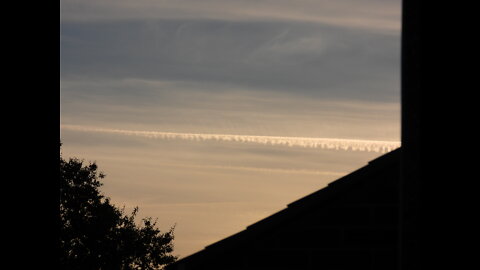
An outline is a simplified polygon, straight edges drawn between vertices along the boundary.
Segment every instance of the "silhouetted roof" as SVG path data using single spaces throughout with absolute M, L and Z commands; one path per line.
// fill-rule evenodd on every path
M 249 226 L 244 230 L 231 236 L 207 246 L 202 250 L 186 257 L 166 268 L 171 270 L 177 264 L 181 262 L 186 262 L 190 260 L 196 260 L 206 256 L 216 255 L 229 249 L 246 245 L 257 236 L 304 212 L 311 211 L 313 206 L 317 207 L 344 193 L 346 190 L 350 190 L 360 182 L 365 181 L 369 181 L 369 176 L 377 173 L 384 168 L 400 162 L 400 154 L 401 148 L 398 148 L 369 162 L 367 165 L 359 169 L 330 183 L 326 187 L 291 203 L 284 209 Z

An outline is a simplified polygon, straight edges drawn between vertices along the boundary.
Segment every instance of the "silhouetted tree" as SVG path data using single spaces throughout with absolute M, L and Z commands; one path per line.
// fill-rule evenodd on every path
M 137 206 L 130 215 L 125 214 L 124 209 L 119 209 L 110 203 L 110 199 L 101 194 L 98 188 L 102 186 L 100 180 L 106 176 L 98 171 L 95 163 L 84 164 L 84 161 L 72 157 L 66 162 L 60 153 L 60 217 L 61 221 L 60 236 L 60 262 L 62 269 L 79 269 L 83 270 L 92 269 L 126 269 L 160 269 L 178 258 L 170 254 L 173 250 L 173 227 L 165 234 L 156 228 L 156 222 L 149 218 L 142 219 L 142 224 L 137 226 L 134 219 L 138 211 Z

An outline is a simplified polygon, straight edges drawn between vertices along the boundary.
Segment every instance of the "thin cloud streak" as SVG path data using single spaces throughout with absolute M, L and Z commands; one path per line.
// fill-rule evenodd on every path
M 269 136 L 240 135 L 226 134 L 208 134 L 186 133 L 165 132 L 155 131 L 145 131 L 101 128 L 72 125 L 62 125 L 61 128 L 66 130 L 119 134 L 129 136 L 137 136 L 155 139 L 174 139 L 196 141 L 205 141 L 210 140 L 231 142 L 254 143 L 269 145 L 280 145 L 294 147 L 302 147 L 328 149 L 343 150 L 376 152 L 383 153 L 388 152 L 400 147 L 400 142 L 390 141 L 364 140 L 350 139 L 328 138 L 291 137 Z
M 170 164 L 162 163 L 161 166 L 176 167 L 188 168 L 209 169 L 233 170 L 250 171 L 254 172 L 267 173 L 278 173 L 282 174 L 286 173 L 293 174 L 301 174 L 318 175 L 341 176 L 347 175 L 345 173 L 325 171 L 312 170 L 298 169 L 278 169 L 258 167 L 234 166 L 209 165 L 195 165 L 191 164 L 187 165 L 183 164 Z
M 268 20 L 296 21 L 333 24 L 351 28 L 362 28 L 374 30 L 393 31 L 397 32 L 400 28 L 399 18 L 401 1 L 355 0 L 329 1 L 325 0 L 297 0 L 293 6 L 290 0 L 278 0 L 234 1 L 204 0 L 200 1 L 190 0 L 159 1 L 151 0 L 139 0 L 135 1 L 123 0 L 84 0 L 80 1 L 62 0 L 62 21 L 71 21 L 80 22 L 158 19 L 204 19 L 237 21 Z

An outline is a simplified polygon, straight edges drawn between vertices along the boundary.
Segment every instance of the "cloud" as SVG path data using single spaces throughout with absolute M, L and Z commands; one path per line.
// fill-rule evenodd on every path
M 346 173 L 329 171 L 314 170 L 302 169 L 289 169 L 271 168 L 257 167 L 235 166 L 213 165 L 204 165 L 184 164 L 162 163 L 162 166 L 175 167 L 179 168 L 210 169 L 215 169 L 231 171 L 246 171 L 262 173 L 271 174 L 297 174 L 318 175 L 337 176 L 337 177 L 346 175 Z
M 154 131 L 138 131 L 132 130 L 110 129 L 99 128 L 69 125 L 62 125 L 61 128 L 64 129 L 88 132 L 95 132 L 119 134 L 129 136 L 138 136 L 155 139 L 174 139 L 185 140 L 204 141 L 208 140 L 234 142 L 252 143 L 276 146 L 289 146 L 342 150 L 378 152 L 385 153 L 401 146 L 399 142 L 384 141 L 362 140 L 347 139 L 325 138 L 286 137 L 272 136 L 233 135 L 231 134 L 207 134 L 185 133 L 162 132 Z
M 170 131 L 182 133 L 233 134 L 298 137 L 351 138 L 370 140 L 398 140 L 400 133 L 400 105 L 395 102 L 361 101 L 307 97 L 295 92 L 258 91 L 227 84 L 194 83 L 190 82 L 130 79 L 116 80 L 64 80 L 61 85 L 61 124 L 95 126 L 113 129 Z
M 400 9 L 401 1 L 355 0 L 332 1 L 326 0 L 297 0 L 293 3 L 288 0 L 257 0 L 253 1 L 197 0 L 138 0 L 133 2 L 126 0 L 61 0 L 62 21 L 74 21 L 78 22 L 131 20 L 146 19 L 208 19 L 237 21 L 268 20 L 274 20 L 311 22 L 331 24 L 354 28 L 365 28 L 386 31 L 398 31 L 400 27 Z
M 297 92 L 303 95 L 326 98 L 361 99 L 373 99 L 383 101 L 398 100 L 399 78 L 400 35 L 388 35 L 360 30 L 354 31 L 335 26 L 280 22 L 243 22 L 217 21 L 204 20 L 166 20 L 77 23 L 63 23 L 61 42 L 61 80 L 79 79 L 89 80 L 126 78 L 171 81 L 180 81 L 201 84 L 227 84 L 259 91 Z

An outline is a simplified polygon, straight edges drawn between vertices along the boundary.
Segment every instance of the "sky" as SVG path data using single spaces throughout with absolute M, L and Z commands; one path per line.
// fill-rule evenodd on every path
M 130 211 L 138 205 L 138 217 L 158 217 L 158 227 L 165 232 L 175 225 L 175 254 L 181 258 L 244 229 L 249 225 L 285 208 L 287 204 L 322 188 L 331 182 L 365 165 L 371 160 L 398 147 L 400 143 L 400 34 L 401 0 L 274 0 L 61 0 L 60 31 L 60 132 L 63 156 L 79 158 L 96 163 L 106 176 L 102 190 L 117 205 Z

